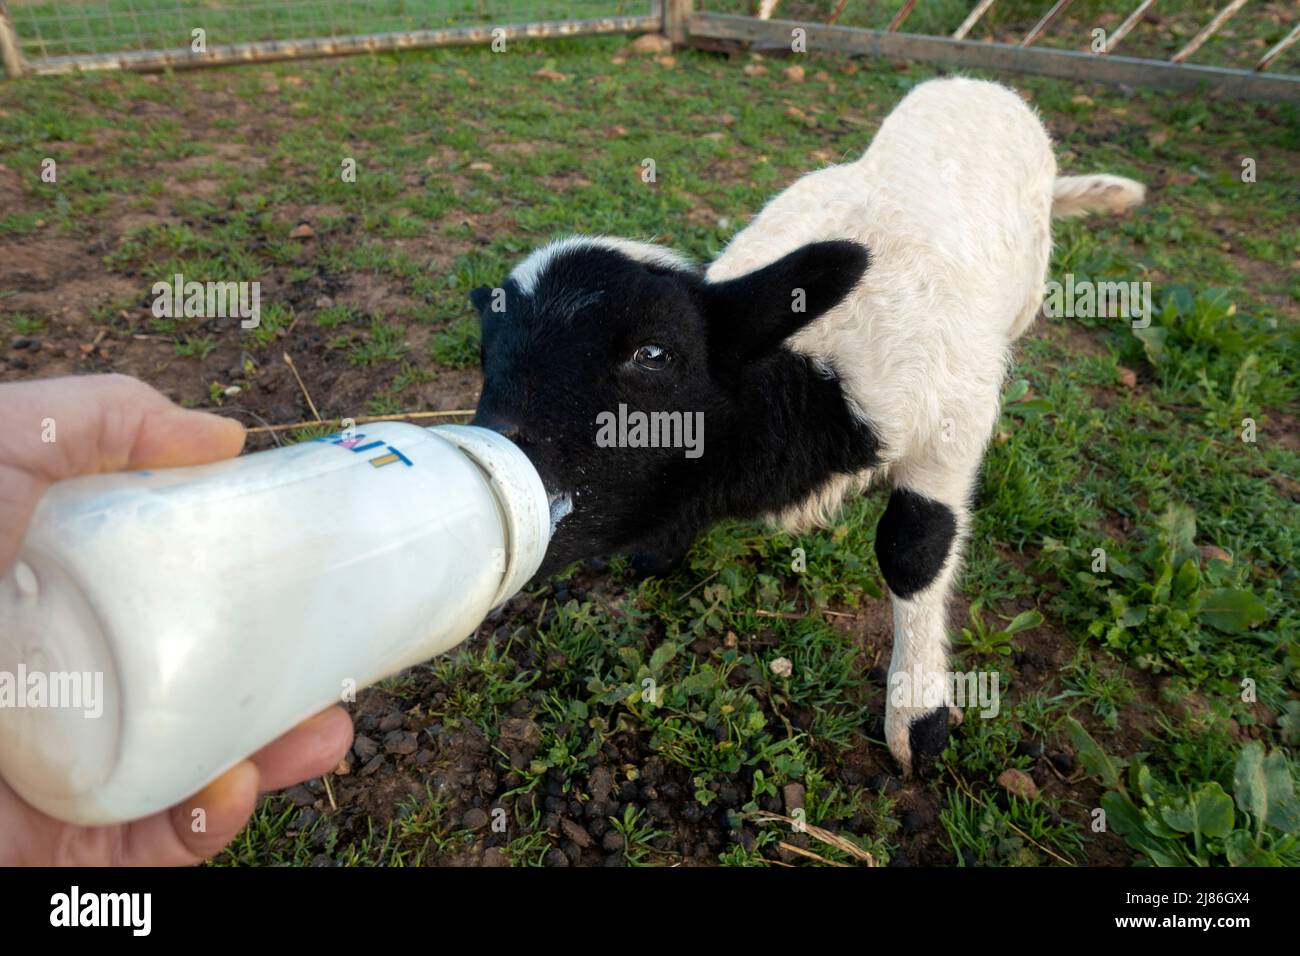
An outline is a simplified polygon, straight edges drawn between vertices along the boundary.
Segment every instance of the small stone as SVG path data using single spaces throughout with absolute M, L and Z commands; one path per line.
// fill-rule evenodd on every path
M 493 166 L 491 163 L 480 161 L 469 163 L 469 169 L 473 171 L 488 172 L 493 171 Z
M 1062 774 L 1067 776 L 1073 773 L 1076 768 L 1076 763 L 1075 758 L 1071 754 L 1064 752 L 1060 752 L 1050 756 L 1051 761 L 1056 770 Z
M 18 350 L 26 349 L 31 347 L 36 343 L 32 339 L 24 337 L 17 337 L 12 340 L 11 344 L 11 348 Z
M 385 759 L 383 755 L 377 754 L 364 765 L 358 775 L 364 777 L 372 775 L 376 772 L 383 766 Z
M 655 62 L 666 68 L 673 68 L 676 64 L 676 59 L 672 56 L 661 56 L 655 58 Z
M 482 860 L 483 867 L 510 867 L 510 862 L 504 851 L 497 847 L 492 847 L 485 850 Z
M 284 796 L 288 798 L 294 805 L 300 808 L 305 807 L 310 807 L 315 801 L 316 797 L 300 784 L 289 788 L 284 791 Z
M 416 734 L 408 731 L 396 730 L 388 734 L 384 739 L 384 749 L 388 754 L 404 756 L 414 753 L 418 748 L 418 739 Z
M 787 80 L 797 83 L 803 82 L 805 78 L 805 71 L 803 67 L 798 65 L 793 65 L 786 68 L 783 72 Z
M 545 853 L 544 864 L 549 867 L 567 867 L 571 865 L 569 860 L 562 850 L 556 848 L 552 848 Z
M 241 394 L 243 390 L 239 385 L 233 385 L 225 388 L 223 392 L 225 397 L 235 397 Z
M 385 715 L 380 721 L 378 727 L 379 731 L 385 733 L 401 728 L 404 723 L 404 716 L 399 712 L 394 711 Z
M 805 788 L 802 783 L 792 782 L 785 785 L 782 789 L 782 794 L 786 815 L 794 816 L 796 810 L 802 810 L 805 806 Z
M 1083 94 L 1079 94 L 1071 98 L 1071 102 L 1075 104 L 1090 107 L 1094 105 L 1094 101 L 1088 96 Z
M 303 240 L 311 239 L 315 237 L 315 232 L 311 225 L 303 221 L 293 228 L 289 234 L 289 238 Z
M 759 77 L 767 75 L 768 71 L 766 67 L 755 63 L 750 63 L 745 66 L 742 71 L 744 75 L 752 77 Z
M 792 676 L 793 672 L 793 663 L 789 658 L 783 657 L 779 657 L 772 661 L 769 666 L 773 675 L 782 678 L 788 678 Z
M 591 847 L 593 842 L 590 835 L 585 828 L 574 822 L 566 818 L 560 819 L 560 826 L 562 833 L 580 847 L 585 848 Z
M 1213 544 L 1201 545 L 1200 550 L 1202 557 L 1205 562 L 1212 560 L 1219 560 L 1229 564 L 1233 564 L 1233 556 L 1225 550 Z
M 465 827 L 472 830 L 476 830 L 485 826 L 488 821 L 488 814 L 483 810 L 479 808 L 472 808 L 466 812 L 462 818 L 462 822 Z
M 569 76 L 552 69 L 546 68 L 542 68 L 531 74 L 537 78 L 560 82 L 568 80 Z
M 1013 768 L 1008 768 L 1002 772 L 997 779 L 997 783 L 1013 795 L 1027 800 L 1036 797 L 1039 791 L 1037 785 L 1029 775 L 1023 771 Z
M 1137 384 L 1137 376 L 1135 371 L 1126 367 L 1120 366 L 1117 369 L 1119 384 L 1126 388 L 1134 388 Z
M 1017 742 L 1014 752 L 1017 756 L 1021 756 L 1036 759 L 1042 755 L 1044 751 L 1042 743 L 1036 741 L 1023 739 Z
M 613 777 L 611 771 L 606 766 L 598 766 L 590 773 L 587 790 L 594 803 L 604 802 L 608 800 L 613 787 Z
M 602 840 L 602 848 L 608 852 L 621 852 L 624 848 L 625 842 L 623 834 L 616 830 L 610 830 L 604 836 Z
M 352 749 L 358 760 L 364 763 L 369 760 L 378 753 L 378 746 L 373 739 L 363 734 L 355 736 L 353 743 Z
M 660 55 L 670 53 L 673 48 L 672 40 L 661 34 L 644 34 L 631 43 L 631 50 L 638 54 Z

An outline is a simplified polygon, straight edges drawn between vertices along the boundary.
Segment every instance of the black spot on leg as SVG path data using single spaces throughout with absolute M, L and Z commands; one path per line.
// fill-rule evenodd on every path
M 906 598 L 928 586 L 941 570 L 951 548 L 956 532 L 956 519 L 951 509 L 941 503 L 898 487 L 893 492 L 877 527 L 875 550 L 882 573 L 891 591 L 900 598 Z
M 948 707 L 942 707 L 935 711 L 912 721 L 909 727 L 909 741 L 911 753 L 913 773 L 921 777 L 930 777 L 934 774 L 935 763 L 946 747 L 948 740 Z

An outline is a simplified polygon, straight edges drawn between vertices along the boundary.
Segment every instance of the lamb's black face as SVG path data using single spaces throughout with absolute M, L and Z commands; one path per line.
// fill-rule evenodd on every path
M 546 576 L 576 560 L 619 553 L 653 553 L 686 545 L 701 519 L 685 517 L 710 480 L 718 455 L 735 455 L 737 413 L 743 410 L 745 371 L 802 324 L 839 301 L 866 268 L 866 249 L 847 242 L 812 245 L 757 273 L 724 283 L 706 283 L 700 273 L 663 249 L 608 240 L 570 240 L 533 253 L 498 289 L 477 289 L 470 297 L 481 314 L 483 389 L 474 423 L 496 429 L 514 440 L 534 463 L 551 498 L 558 521 L 540 576 Z M 792 288 L 808 284 L 804 311 L 791 313 Z

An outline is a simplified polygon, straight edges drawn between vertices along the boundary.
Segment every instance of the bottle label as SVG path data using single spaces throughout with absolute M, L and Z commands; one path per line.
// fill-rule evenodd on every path
M 328 443 L 345 448 L 355 453 L 362 453 L 382 451 L 368 460 L 375 469 L 400 461 L 408 467 L 413 467 L 413 462 L 395 447 L 381 440 L 367 440 L 365 435 L 360 433 L 349 435 L 337 432 L 314 440 L 318 442 Z

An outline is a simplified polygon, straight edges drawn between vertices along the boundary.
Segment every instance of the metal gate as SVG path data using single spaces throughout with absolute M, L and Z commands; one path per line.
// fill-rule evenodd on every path
M 152 70 L 508 41 L 513 39 L 661 30 L 662 14 L 658 0 L 72 0 L 0 0 L 0 50 L 9 76 L 117 69 Z

